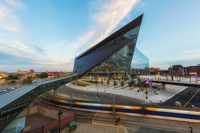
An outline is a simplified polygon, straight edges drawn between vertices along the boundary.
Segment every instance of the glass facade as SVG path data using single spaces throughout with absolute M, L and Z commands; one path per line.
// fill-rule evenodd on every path
M 142 75 L 149 74 L 149 59 L 138 49 L 133 47 L 133 43 L 131 43 L 129 44 L 114 54 L 99 65 L 90 71 L 89 74 L 109 74 L 122 75 L 126 76 L 128 74 L 138 75 Z
M 86 74 L 86 73 L 95 74 L 103 74 L 107 73 L 114 74 L 120 74 L 125 76 L 125 77 L 131 73 L 131 69 L 133 62 L 132 64 L 132 59 L 136 57 L 136 62 L 138 59 L 140 64 L 134 65 L 135 67 L 134 68 L 146 69 L 148 66 L 148 58 L 142 54 L 139 50 L 135 49 L 136 43 L 138 36 L 140 28 L 143 15 L 142 15 L 137 18 L 122 28 L 103 40 L 77 57 L 76 57 L 74 65 L 74 71 L 73 69 L 74 74 L 81 75 L 79 76 Z M 136 67 L 139 66 L 144 66 L 145 64 L 145 67 Z M 134 55 L 135 57 L 132 56 Z M 144 59 L 145 61 L 142 60 Z
M 137 48 L 135 48 L 135 49 L 132 62 L 131 63 L 131 74 L 136 75 L 142 75 L 149 74 L 149 59 Z
M 113 44 L 116 45 L 120 44 L 125 42 L 122 40 L 126 40 L 125 45 L 125 46 L 116 52 L 110 57 L 108 58 L 99 65 L 97 66 L 88 73 L 97 73 L 101 74 L 105 73 L 120 74 L 127 74 L 130 72 L 131 64 L 132 59 L 134 51 L 137 38 L 138 30 L 139 32 L 139 27 L 136 28 L 128 32 L 121 36 L 117 39 L 110 42 L 109 45 Z
M 104 61 L 99 65 L 91 70 L 89 73 L 90 74 L 97 74 L 102 75 L 109 74 L 113 74 L 117 76 L 125 76 L 130 74 L 137 75 L 142 75 L 149 74 L 149 60 L 139 49 L 135 48 L 135 46 L 137 38 L 131 36 L 135 32 L 131 31 L 122 36 L 124 38 L 126 37 L 130 39 L 126 45 L 121 49 L 115 53 L 110 57 Z M 114 42 L 117 43 L 119 42 Z

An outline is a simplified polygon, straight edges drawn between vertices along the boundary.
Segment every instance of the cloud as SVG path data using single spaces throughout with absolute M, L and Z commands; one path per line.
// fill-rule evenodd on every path
M 92 46 L 99 42 L 108 36 L 120 23 L 124 18 L 126 18 L 139 1 L 140 0 L 110 0 L 105 3 L 100 4 L 99 2 L 97 6 L 101 8 L 92 16 L 93 20 L 93 23 L 91 27 L 89 27 L 89 30 L 83 34 L 81 36 L 76 42 L 74 45 L 75 45 L 75 52 L 82 52 L 87 49 L 87 48 Z
M 1 59 L 6 59 L 11 58 L 15 60 L 19 60 L 19 62 L 17 63 L 13 61 L 12 63 L 8 63 L 4 62 L 4 65 L 0 65 L 0 69 L 3 69 L 7 67 L 19 68 L 28 68 L 32 67 L 37 69 L 35 70 L 40 70 L 49 69 L 53 70 L 54 69 L 58 70 L 59 69 L 63 70 L 64 68 L 68 70 L 72 70 L 73 64 L 73 60 L 76 55 L 94 45 L 108 36 L 129 14 L 130 12 L 135 6 L 139 0 L 107 0 L 102 3 L 98 3 L 98 6 L 93 4 L 93 6 L 97 6 L 99 8 L 94 12 L 92 12 L 91 21 L 92 19 L 91 25 L 89 26 L 87 31 L 82 34 L 79 38 L 72 42 L 66 40 L 62 40 L 56 44 L 49 44 L 48 49 L 41 49 L 41 46 L 38 44 L 34 44 L 34 42 L 28 42 L 18 38 L 17 39 L 14 37 L 8 42 L 1 39 L 0 42 L 1 47 L 0 48 L 0 52 L 3 51 L 5 52 L 4 57 L 2 55 Z M 17 33 L 24 32 L 25 30 L 20 19 L 19 12 L 26 6 L 19 0 L 2 0 L 0 3 L 0 30 L 7 31 L 11 33 Z M 30 34 L 26 34 L 27 38 L 29 38 Z M 14 67 L 14 63 L 16 66 Z M 63 47 L 66 46 L 66 48 Z
M 193 66 L 199 64 L 200 64 L 200 58 L 187 58 L 189 59 L 184 58 L 186 59 L 171 60 L 161 61 L 157 61 L 151 62 L 152 65 L 151 66 L 156 67 L 163 68 L 161 69 L 166 69 L 172 65 L 179 64 L 185 66 Z
M 16 71 L 18 69 L 23 69 L 25 70 L 34 69 L 38 71 L 47 71 L 45 70 L 54 71 L 64 71 L 69 70 L 71 71 L 73 66 L 73 62 L 69 61 L 70 62 L 53 61 L 37 59 L 37 58 L 28 59 L 25 57 L 21 56 L 17 56 L 13 54 L 8 53 L 0 51 L 0 70 L 3 71 Z
M 10 48 L 11 48 L 12 52 L 17 56 L 20 56 L 25 57 L 29 59 L 37 59 L 42 58 L 43 55 L 45 55 L 44 51 L 39 47 L 36 45 L 29 44 L 28 42 L 24 42 L 16 40 L 17 41 L 14 41 Z
M 73 65 L 73 61 L 72 60 L 68 61 L 56 60 L 49 58 L 43 49 L 42 49 L 36 45 L 31 44 L 27 42 L 25 42 L 14 40 L 11 44 L 7 44 L 0 42 L 1 47 L 0 50 L 0 70 L 3 71 L 14 71 L 18 69 L 23 69 L 25 70 L 34 69 L 38 71 L 44 71 L 48 70 L 53 71 L 53 70 L 57 71 L 61 70 L 64 71 L 68 70 L 72 70 Z M 60 45 L 64 45 L 65 41 L 63 40 Z
M 0 70 L 3 71 L 9 72 L 13 72 L 20 69 L 22 70 L 26 70 L 33 69 L 39 72 L 44 71 L 71 71 L 71 69 L 69 69 L 73 66 L 71 66 L 72 64 L 70 61 L 69 63 L 59 64 L 55 64 L 57 65 L 53 64 L 44 65 L 32 64 L 27 64 L 23 65 L 25 64 L 21 65 L 19 64 L 15 65 L 17 64 L 13 65 L 12 64 L 10 65 L 1 65 L 0 63 Z
M 46 53 L 50 54 L 47 56 L 50 57 L 54 55 L 55 56 L 51 58 L 54 60 L 59 59 L 60 61 L 64 61 L 65 59 L 72 63 L 76 55 L 77 55 L 94 45 L 105 38 L 126 18 L 139 1 L 140 0 L 110 0 L 103 3 L 96 2 L 91 4 L 91 6 L 95 6 L 96 12 L 92 13 L 93 15 L 91 16 L 92 20 L 91 24 L 88 28 L 87 32 L 82 33 L 79 38 L 72 42 L 68 42 L 67 40 L 62 40 L 56 45 L 54 46 L 57 46 Z M 67 46 L 67 49 L 63 49 L 63 46 Z M 72 70 L 72 68 L 73 64 L 69 65 L 71 66 L 70 70 Z M 63 54 L 67 54 L 67 55 L 63 57 Z
M 168 68 L 170 65 L 179 64 L 186 66 L 194 65 L 199 64 L 200 64 L 200 59 L 199 50 L 197 49 L 192 49 L 194 50 L 188 49 L 187 50 L 183 50 L 180 52 L 179 52 L 176 54 L 169 55 L 163 59 L 161 60 L 163 61 L 154 60 L 152 61 L 151 59 L 151 66 L 156 67 L 154 66 L 164 69 Z
M 20 8 L 24 7 L 24 4 L 20 1 L 22 0 L 3 0 L 8 3 L 7 4 L 11 5 L 13 7 Z
M 19 10 L 23 8 L 23 5 L 20 0 L 2 0 L 0 3 L 0 30 L 3 30 L 16 33 L 17 32 L 24 32 L 24 30 L 21 24 L 21 22 L 17 14 Z
M 12 56 L 14 56 L 22 58 L 29 60 L 34 60 L 38 59 L 43 58 L 44 55 L 45 57 L 45 53 L 44 50 L 43 50 L 39 47 L 37 45 L 31 44 L 30 43 L 17 40 L 11 41 L 8 43 L 1 42 L 1 39 L 0 42 L 0 46 L 1 44 L 0 51 L 2 53 L 6 53 Z
M 0 55 L 1 59 L 0 62 L 1 66 L 2 64 L 6 65 L 4 64 L 9 65 L 20 65 L 24 64 L 25 61 L 26 63 L 27 64 L 33 64 L 34 63 L 33 60 L 27 60 L 26 58 L 20 57 L 15 56 L 5 52 L 3 52 L 1 50 Z
M 25 28 L 23 26 L 19 15 L 19 11 L 21 11 L 26 6 L 20 1 L 22 0 L 0 0 L 0 37 L 1 35 L 0 42 L 0 70 L 10 71 L 10 70 L 35 68 L 37 70 L 45 70 L 45 68 L 54 69 L 52 68 L 63 70 L 64 66 L 64 64 L 70 66 L 69 63 L 60 61 L 53 61 L 49 58 L 45 52 L 45 50 L 41 48 L 39 44 L 34 44 L 34 42 L 30 40 L 28 41 L 23 41 L 28 39 L 23 39 L 18 36 L 18 33 L 23 33 L 25 32 Z M 25 34 L 25 38 L 30 38 L 30 34 Z M 66 70 L 66 65 L 65 68 Z

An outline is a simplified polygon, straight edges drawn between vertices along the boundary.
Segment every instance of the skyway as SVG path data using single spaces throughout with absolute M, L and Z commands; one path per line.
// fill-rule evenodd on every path
M 51 83 L 58 81 L 60 81 L 71 77 L 62 77 L 64 78 L 59 78 L 46 81 L 45 81 L 41 83 L 36 83 L 29 85 L 24 86 L 20 88 L 16 89 L 12 91 L 10 91 L 4 94 L 0 95 L 0 109 L 7 105 L 8 104 L 14 101 L 22 96 L 35 89 L 41 85 Z
M 65 84 L 74 80 L 78 78 L 77 74 L 72 76 L 68 77 L 64 77 L 50 80 L 42 82 L 43 83 L 34 83 L 30 85 L 27 85 L 17 89 L 8 92 L 4 94 L 0 95 L 0 131 L 11 121 L 31 103 L 40 95 L 43 93 L 53 89 L 56 89 Z
M 163 80 L 152 80 L 153 83 L 157 83 L 166 84 L 176 85 L 183 86 L 198 87 L 200 87 L 200 84 L 191 83 L 185 82 L 169 81 Z

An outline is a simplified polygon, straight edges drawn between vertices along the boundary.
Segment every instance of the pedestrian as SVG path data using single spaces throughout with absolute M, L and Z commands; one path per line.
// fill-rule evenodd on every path
M 118 122 L 118 126 L 120 123 L 120 117 L 117 118 Z
M 115 121 L 115 125 L 119 124 L 118 123 L 118 119 L 116 117 Z
M 189 129 L 190 127 L 190 133 L 193 133 L 193 129 L 190 125 Z

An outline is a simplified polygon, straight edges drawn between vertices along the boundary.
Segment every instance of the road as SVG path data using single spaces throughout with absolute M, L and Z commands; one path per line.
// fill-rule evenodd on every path
M 175 106 L 175 102 L 177 101 L 181 103 L 183 105 L 181 106 L 187 107 L 191 107 L 191 105 L 193 105 L 197 107 L 200 107 L 200 88 L 190 87 L 187 88 L 181 92 L 175 95 L 175 96 L 163 103 L 161 103 L 161 105 L 166 106 L 166 105 L 169 106 Z
M 199 91 L 196 92 L 196 96 L 195 93 L 187 105 L 187 107 L 189 107 L 193 106 L 194 108 L 197 107 L 195 108 L 200 109 L 200 88 Z
M 175 96 L 163 103 L 160 105 L 173 105 L 174 106 L 176 101 L 178 101 L 182 103 L 182 105 L 185 105 L 190 98 L 200 89 L 197 88 L 189 87 L 185 89 L 181 92 L 175 95 Z

